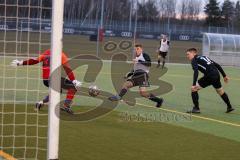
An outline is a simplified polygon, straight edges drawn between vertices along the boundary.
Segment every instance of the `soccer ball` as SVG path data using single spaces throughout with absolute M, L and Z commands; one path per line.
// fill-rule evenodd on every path
M 100 93 L 100 89 L 95 85 L 91 85 L 89 88 L 89 95 L 93 97 L 95 97 L 99 95 Z

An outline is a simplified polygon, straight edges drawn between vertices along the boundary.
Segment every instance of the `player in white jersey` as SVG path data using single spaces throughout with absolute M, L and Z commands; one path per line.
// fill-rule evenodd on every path
M 146 87 L 148 87 L 150 86 L 148 81 L 149 77 L 149 70 L 151 66 L 151 60 L 148 54 L 144 52 L 141 44 L 136 44 L 135 47 L 135 57 L 133 60 L 134 65 L 133 70 L 126 75 L 126 80 L 122 87 L 122 88 L 119 94 L 118 95 L 109 97 L 109 100 L 113 101 L 117 101 L 122 99 L 122 98 L 127 92 L 130 88 L 137 86 L 139 87 L 139 92 L 141 96 L 147 98 L 152 101 L 155 102 L 156 102 L 156 107 L 160 108 L 164 100 L 161 98 L 157 97 L 151 93 L 148 93 L 146 89 Z
M 170 41 L 168 40 L 166 35 L 161 35 L 160 44 L 160 45 L 157 51 L 158 53 L 158 63 L 157 67 L 160 67 L 161 58 L 162 60 L 162 68 L 164 68 L 165 62 L 166 57 L 169 49 Z

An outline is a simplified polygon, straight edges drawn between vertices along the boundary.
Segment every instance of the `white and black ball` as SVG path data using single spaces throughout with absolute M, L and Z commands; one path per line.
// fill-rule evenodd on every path
M 89 87 L 89 95 L 93 97 L 95 97 L 99 95 L 100 94 L 100 90 L 96 85 L 92 85 L 90 86 Z

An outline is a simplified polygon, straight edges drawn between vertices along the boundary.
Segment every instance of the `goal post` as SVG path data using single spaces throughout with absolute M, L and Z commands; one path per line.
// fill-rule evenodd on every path
M 63 34 L 63 18 L 64 4 L 64 0 L 53 0 L 52 3 L 52 23 L 51 44 L 51 70 L 49 94 L 50 99 L 49 104 L 48 126 L 48 142 L 47 159 L 51 160 L 56 159 L 58 159 L 59 141 L 59 125 L 60 121 L 59 119 L 60 97 L 60 93 L 61 65 L 62 40 Z
M 30 159 L 59 159 L 58 155 L 59 147 L 59 113 L 60 97 L 61 59 L 63 31 L 63 24 L 64 0 L 0 0 L 0 90 L 0 159 L 5 159 L 7 154 L 13 158 L 21 160 Z M 42 71 L 43 66 L 42 62 L 33 65 L 30 61 L 38 59 L 49 47 L 51 51 L 50 66 L 51 70 L 50 81 L 50 89 L 46 88 L 43 82 L 45 80 Z M 49 107 L 37 108 L 39 104 L 49 96 L 50 98 Z

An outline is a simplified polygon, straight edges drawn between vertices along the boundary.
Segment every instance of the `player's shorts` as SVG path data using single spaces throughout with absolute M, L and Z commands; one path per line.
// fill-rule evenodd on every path
M 204 88 L 211 85 L 216 89 L 218 89 L 222 88 L 222 83 L 221 85 L 220 77 L 219 73 L 217 74 L 216 74 L 209 76 L 205 76 L 203 77 L 198 80 L 198 84 L 203 88 Z
M 65 90 L 71 89 L 75 89 L 75 87 L 73 83 L 71 83 L 73 82 L 65 78 L 61 77 L 61 89 L 67 89 Z M 50 80 L 46 79 L 45 80 L 44 78 L 43 83 L 46 87 L 49 87 Z
M 163 52 L 159 51 L 159 55 L 163 58 L 165 58 L 166 57 L 168 52 Z
M 133 86 L 145 87 L 149 87 L 150 85 L 150 83 L 148 81 L 149 76 L 148 75 L 146 72 L 137 72 L 135 73 L 130 77 L 126 80 L 129 81 L 131 81 L 133 84 Z

